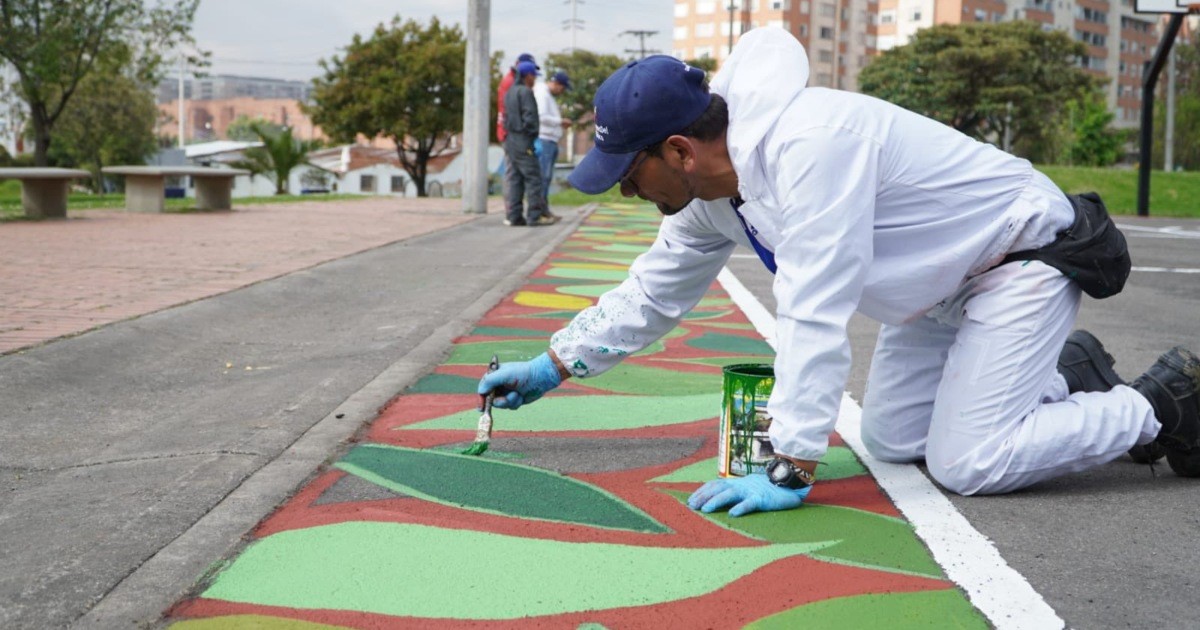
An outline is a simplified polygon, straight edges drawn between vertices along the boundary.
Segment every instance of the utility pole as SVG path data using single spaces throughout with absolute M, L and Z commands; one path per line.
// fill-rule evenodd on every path
M 186 58 L 181 50 L 179 54 L 178 99 L 178 110 L 177 114 L 178 120 L 178 147 L 184 149 L 185 145 L 185 93 L 184 79 L 186 68 Z
M 576 50 L 576 36 L 578 31 L 584 29 L 585 21 L 577 18 L 577 4 L 584 4 L 583 0 L 565 0 L 564 4 L 571 4 L 571 18 L 562 21 L 563 30 L 571 30 L 571 49 L 572 55 Z
M 464 165 L 462 200 L 464 213 L 483 214 L 487 211 L 488 180 L 487 159 L 489 144 L 490 92 L 490 0 L 469 0 L 465 68 L 465 82 L 463 132 L 463 151 Z
M 1167 88 L 1165 120 L 1164 149 L 1164 171 L 1169 172 L 1173 171 L 1173 144 L 1175 109 L 1175 52 L 1173 48 L 1169 54 L 1167 68 Z
M 657 53 L 662 52 L 656 49 L 647 49 L 645 45 L 645 38 L 658 34 L 658 31 L 640 30 L 626 30 L 620 35 L 631 35 L 639 38 L 640 42 L 639 49 L 624 49 L 628 53 L 639 53 L 639 58 L 645 58 L 647 53 Z
M 736 8 L 736 0 L 729 0 L 728 8 L 729 14 L 729 18 L 728 23 L 729 23 L 728 46 L 727 57 L 732 54 L 734 43 L 734 12 Z

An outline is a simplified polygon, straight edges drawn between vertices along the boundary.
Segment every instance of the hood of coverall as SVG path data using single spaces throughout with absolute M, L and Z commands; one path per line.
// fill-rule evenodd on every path
M 739 178 L 739 193 L 746 200 L 758 198 L 766 182 L 762 181 L 763 171 L 758 165 L 757 147 L 785 110 L 806 86 L 809 76 L 809 62 L 803 46 L 788 32 L 780 28 L 768 27 L 752 30 L 742 35 L 733 52 L 711 82 L 711 90 L 724 98 L 728 103 L 730 123 L 727 135 L 727 144 L 731 160 Z

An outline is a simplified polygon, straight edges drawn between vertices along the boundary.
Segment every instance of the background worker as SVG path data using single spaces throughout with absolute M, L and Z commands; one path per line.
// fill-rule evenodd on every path
M 541 146 L 541 153 L 539 157 L 540 172 L 542 179 L 542 194 L 546 202 L 547 213 L 553 216 L 549 209 L 548 196 L 554 173 L 554 168 L 559 152 L 559 141 L 562 137 L 565 129 L 571 126 L 572 121 L 562 117 L 556 98 L 570 88 L 569 76 L 564 72 L 558 71 L 548 81 L 535 83 L 533 90 L 539 113 L 539 138 Z
M 512 226 L 529 226 L 550 225 L 559 219 L 546 214 L 546 204 L 542 189 L 538 156 L 540 149 L 538 138 L 539 122 L 537 104 L 531 89 L 538 75 L 537 65 L 529 61 L 523 61 L 517 64 L 517 81 L 505 94 L 506 110 L 504 150 L 507 162 L 506 180 L 509 184 L 505 190 L 506 212 L 505 224 Z M 527 219 L 521 197 L 527 198 L 528 214 Z
M 1158 444 L 1178 474 L 1200 477 L 1200 360 L 1182 347 L 1170 350 L 1129 386 L 1102 378 L 1108 360 L 1098 341 L 1075 338 L 1091 360 L 1073 366 L 1087 377 L 1068 380 L 1055 368 L 1077 314 L 1082 288 L 1099 295 L 1108 277 L 1071 279 L 1045 259 L 1003 265 L 1015 252 L 1061 253 L 1055 246 L 1092 204 L 1066 196 L 1030 164 L 922 116 L 865 95 L 807 86 L 808 64 L 802 46 L 783 29 L 762 28 L 746 33 L 708 90 L 702 71 L 663 55 L 629 63 L 608 78 L 595 95 L 596 144 L 568 179 L 583 192 L 597 194 L 619 184 L 623 194 L 654 202 L 665 216 L 657 240 L 630 268 L 629 277 L 552 337 L 549 351 L 528 362 L 511 362 L 480 381 L 479 392 L 498 391 L 497 406 L 514 408 L 539 398 L 566 378 L 598 375 L 668 332 L 698 303 L 737 244 L 752 248 L 775 275 L 777 346 L 770 435 L 776 455 L 767 472 L 708 482 L 690 497 L 687 505 L 706 512 L 730 507 L 730 515 L 798 507 L 807 495 L 836 421 L 851 362 L 847 323 L 856 310 L 883 323 L 863 402 L 862 439 L 873 456 L 888 462 L 926 461 L 930 475 L 950 492 L 967 495 L 1005 492 L 1112 460 L 1136 445 Z M 1089 248 L 1090 259 L 1123 283 L 1119 259 Z M 1124 240 L 1114 228 L 1103 245 L 1124 246 Z

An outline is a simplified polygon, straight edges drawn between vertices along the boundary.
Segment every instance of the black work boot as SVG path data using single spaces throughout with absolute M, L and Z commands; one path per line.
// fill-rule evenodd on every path
M 1141 394 L 1151 403 L 1156 418 L 1162 425 L 1160 432 L 1153 443 L 1166 451 L 1168 462 L 1174 472 L 1180 476 L 1193 477 L 1200 476 L 1200 357 L 1178 345 L 1162 355 L 1144 374 L 1133 381 L 1130 386 Z
M 1125 382 L 1113 369 L 1115 361 L 1111 355 L 1105 351 L 1100 341 L 1088 331 L 1080 329 L 1074 331 L 1069 335 L 1059 358 L 1057 367 L 1059 372 L 1064 376 L 1070 393 L 1083 392 L 1103 392 Z M 1135 445 L 1127 452 L 1135 463 L 1149 464 L 1161 459 L 1166 453 L 1156 442 L 1145 445 Z
M 1074 330 L 1068 337 L 1060 354 L 1057 367 L 1066 380 L 1070 393 L 1083 392 L 1107 392 L 1117 385 L 1126 383 L 1113 369 L 1115 362 L 1112 356 L 1105 351 L 1100 341 L 1087 330 Z

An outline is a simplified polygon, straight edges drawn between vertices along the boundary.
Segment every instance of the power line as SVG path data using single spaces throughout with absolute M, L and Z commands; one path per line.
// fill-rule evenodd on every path
M 662 51 L 655 49 L 647 49 L 645 43 L 646 38 L 657 34 L 659 31 L 639 30 L 626 30 L 620 35 L 631 35 L 639 38 L 640 44 L 638 49 L 624 49 L 628 53 L 639 53 L 639 58 L 644 58 L 649 53 L 658 53 Z

